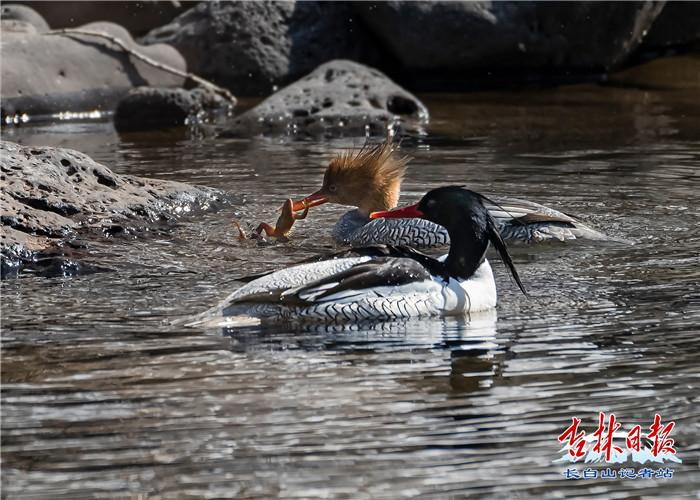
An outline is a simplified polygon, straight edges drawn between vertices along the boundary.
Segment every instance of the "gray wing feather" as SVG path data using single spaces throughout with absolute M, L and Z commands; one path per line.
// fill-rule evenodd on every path
M 377 258 L 370 261 L 357 264 L 339 273 L 325 277 L 299 287 L 285 291 L 281 296 L 281 302 L 301 306 L 308 306 L 315 303 L 334 300 L 340 293 L 345 296 L 354 295 L 368 289 L 382 287 L 394 287 L 431 279 L 430 273 L 417 261 L 407 258 Z
M 577 239 L 608 240 L 607 236 L 586 225 L 581 221 L 571 216 L 543 205 L 530 201 L 512 198 L 497 198 L 493 200 L 497 205 L 485 203 L 486 208 L 495 220 L 502 237 L 506 242 L 534 242 L 550 240 L 570 240 Z
M 371 257 L 351 257 L 297 265 L 271 273 L 248 283 L 228 296 L 217 308 L 223 309 L 230 304 L 249 301 L 275 301 L 286 291 L 342 272 L 356 265 L 369 261 Z

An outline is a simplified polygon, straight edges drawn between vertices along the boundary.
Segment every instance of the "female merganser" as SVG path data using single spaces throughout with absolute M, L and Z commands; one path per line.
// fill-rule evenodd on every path
M 322 187 L 314 193 L 294 203 L 295 211 L 329 202 L 357 207 L 341 216 L 335 225 L 333 235 L 338 243 L 356 246 L 378 244 L 408 245 L 418 248 L 441 246 L 449 244 L 448 232 L 443 228 L 424 219 L 396 220 L 379 219 L 375 221 L 369 217 L 372 212 L 389 210 L 397 206 L 402 182 L 408 161 L 408 157 L 397 157 L 394 153 L 395 145 L 387 141 L 374 146 L 365 146 L 357 152 L 349 151 L 341 154 L 331 160 L 325 172 Z M 605 235 L 587 226 L 573 217 L 539 204 L 523 200 L 508 198 L 498 198 L 494 202 L 486 201 L 486 206 L 494 220 L 503 239 L 509 242 L 533 243 L 548 240 L 607 239 Z
M 457 186 L 450 186 L 431 190 L 415 205 L 395 210 L 370 214 L 372 218 L 421 218 L 443 226 L 450 235 L 451 244 L 448 255 L 435 259 L 408 247 L 380 245 L 350 249 L 315 261 L 301 264 L 258 277 L 234 292 L 218 306 L 200 315 L 193 324 L 207 323 L 218 316 L 232 317 L 230 324 L 244 324 L 252 318 L 275 320 L 299 319 L 338 322 L 457 315 L 491 309 L 496 306 L 497 296 L 492 270 L 484 255 L 490 242 L 497 249 L 521 290 L 525 291 L 494 221 L 483 204 L 484 196 Z

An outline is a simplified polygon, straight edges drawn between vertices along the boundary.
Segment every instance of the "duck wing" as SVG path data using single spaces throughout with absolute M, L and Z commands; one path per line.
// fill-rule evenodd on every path
M 509 198 L 502 198 L 484 203 L 487 209 L 496 222 L 503 237 L 509 241 L 524 242 L 550 240 L 564 241 L 574 239 L 585 239 L 603 241 L 610 240 L 611 238 L 581 221 L 580 219 L 540 204 L 524 200 Z
M 443 274 L 443 265 L 431 257 L 413 248 L 403 245 L 389 245 L 377 244 L 351 248 L 319 255 L 297 262 L 295 265 L 347 258 L 366 257 L 377 258 L 382 257 L 411 258 L 421 263 L 436 274 Z M 241 277 L 237 280 L 247 283 L 276 272 L 273 270 L 265 272 Z
M 189 324 L 196 324 L 216 316 L 226 315 L 227 308 L 243 303 L 272 304 L 279 304 L 282 296 L 286 291 L 307 285 L 321 279 L 341 273 L 357 265 L 370 261 L 371 257 L 352 257 L 348 258 L 333 259 L 321 262 L 313 262 L 286 267 L 266 274 L 250 282 L 235 290 L 217 305 L 190 319 Z
M 400 286 L 415 283 L 432 280 L 432 276 L 425 266 L 413 258 L 380 257 L 356 265 L 339 273 L 319 279 L 302 286 L 284 291 L 279 298 L 282 304 L 300 306 L 309 306 L 327 301 L 346 299 L 360 295 L 371 289 Z
M 575 227 L 580 221 L 566 214 L 537 203 L 525 200 L 509 198 L 501 198 L 483 203 L 489 212 L 499 225 L 510 223 L 523 224 L 543 223 L 545 224 L 554 223 L 558 223 L 563 224 L 569 227 Z

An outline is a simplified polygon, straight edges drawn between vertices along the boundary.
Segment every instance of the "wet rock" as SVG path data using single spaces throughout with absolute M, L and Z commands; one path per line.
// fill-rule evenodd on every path
M 11 4 L 0 7 L 0 18 L 3 23 L 3 28 L 5 28 L 5 21 L 16 21 L 26 23 L 34 27 L 37 32 L 44 32 L 50 30 L 49 25 L 43 17 L 35 10 L 28 6 L 16 4 Z
M 238 95 L 268 95 L 275 85 L 286 84 L 302 76 L 321 64 L 332 59 L 345 58 L 371 62 L 378 51 L 348 3 L 311 1 L 293 2 L 213 2 L 202 2 L 167 25 L 153 30 L 143 39 L 144 43 L 168 43 L 177 48 L 185 57 L 191 71 L 228 88 Z
M 652 25 L 639 50 L 643 52 L 671 47 L 691 47 L 700 48 L 700 2 L 680 2 L 675 1 L 666 3 L 661 13 Z
M 113 110 L 118 100 L 132 88 L 145 85 L 167 87 L 182 86 L 183 78 L 153 67 L 135 59 L 108 41 L 90 36 L 76 35 L 20 34 L 5 32 L 0 46 L 2 89 L 2 112 L 3 118 L 17 114 L 42 115 L 66 111 Z M 182 70 L 186 68 L 184 60 L 174 48 L 164 45 L 142 47 L 135 44 L 126 29 L 111 23 L 94 23 L 81 27 L 86 30 L 103 32 L 118 38 L 148 57 Z
M 130 91 L 118 104 L 114 116 L 115 128 L 119 131 L 132 131 L 156 129 L 202 123 L 215 119 L 218 115 L 229 115 L 232 111 L 232 106 L 228 101 L 211 90 L 200 88 L 191 90 L 162 88 L 139 87 Z
M 274 94 L 236 119 L 228 130 L 221 135 L 229 136 L 257 134 L 354 135 L 385 135 L 388 127 L 401 126 L 408 129 L 417 129 L 428 120 L 428 109 L 413 95 L 397 85 L 378 70 L 351 61 L 337 60 L 322 65 L 305 77 Z
M 542 70 L 589 72 L 606 70 L 622 63 L 637 46 L 663 7 L 663 2 L 428 2 L 391 1 L 374 3 L 360 2 L 352 4 L 373 32 L 401 62 L 406 69 L 427 71 L 442 70 L 458 71 L 506 69 L 511 70 L 535 69 Z
M 217 191 L 176 182 L 156 180 L 116 174 L 84 154 L 73 150 L 48 147 L 26 147 L 0 140 L 0 179 L 3 184 L 3 195 L 0 204 L 2 231 L 0 245 L 3 261 L 3 272 L 12 275 L 24 270 L 39 272 L 43 269 L 89 269 L 95 263 L 81 262 L 79 249 L 91 238 L 106 238 L 127 234 L 138 234 L 156 223 L 176 220 L 176 216 L 212 207 L 222 196 Z
M 42 0 L 25 2 L 43 16 L 53 29 L 68 28 L 80 26 L 88 23 L 107 20 L 122 26 L 135 36 L 143 35 L 152 29 L 165 24 L 169 22 L 179 14 L 194 6 L 198 2 L 190 1 L 155 1 L 151 0 L 129 1 L 103 1 L 95 2 L 81 1 L 59 2 Z

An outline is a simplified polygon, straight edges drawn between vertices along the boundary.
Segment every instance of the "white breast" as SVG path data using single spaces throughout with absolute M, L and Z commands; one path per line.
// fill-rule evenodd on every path
M 451 315 L 488 310 L 496 307 L 497 301 L 497 292 L 492 270 L 489 262 L 485 259 L 473 276 L 466 280 L 451 279 L 442 289 L 441 294 L 442 302 L 439 306 L 443 315 Z

